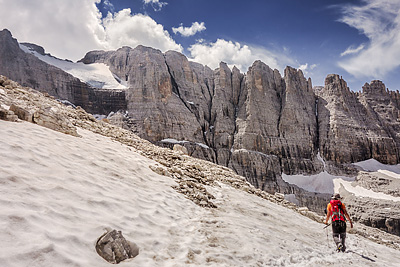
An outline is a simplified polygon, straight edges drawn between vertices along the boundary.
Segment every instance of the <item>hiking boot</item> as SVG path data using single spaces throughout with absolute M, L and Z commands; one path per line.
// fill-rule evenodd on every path
M 343 252 L 343 245 L 342 244 L 338 244 L 337 249 L 338 252 Z
M 345 252 L 346 251 L 346 247 L 343 245 L 341 248 L 341 252 Z

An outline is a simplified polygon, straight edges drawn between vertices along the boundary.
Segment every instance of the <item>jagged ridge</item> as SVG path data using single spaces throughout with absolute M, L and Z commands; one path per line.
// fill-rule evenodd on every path
M 281 174 L 314 173 L 322 170 L 322 164 L 316 157 L 318 150 L 327 161 L 330 172 L 344 171 L 350 173 L 353 169 L 347 168 L 345 164 L 373 157 L 384 163 L 399 163 L 399 93 L 386 91 L 384 85 L 377 81 L 365 86 L 363 93 L 352 93 L 339 75 L 328 75 L 324 89 L 316 91 L 312 90 L 311 80 L 306 80 L 302 72 L 289 67 L 285 69 L 284 77 L 260 61 L 255 61 L 246 74 L 242 74 L 234 67 L 231 71 L 224 62 L 215 70 L 190 61 L 182 54 L 170 51 L 165 53 L 148 47 L 139 46 L 134 49 L 126 47 L 113 51 L 90 51 L 81 61 L 87 64 L 98 62 L 107 64 L 112 72 L 130 84 L 123 96 L 128 115 L 124 122 L 125 127 L 154 143 L 168 145 L 161 141 L 167 138 L 189 141 L 185 145 L 191 155 L 227 166 L 244 176 L 253 184 L 266 191 L 296 192 L 301 198 L 300 189 L 288 186 L 281 178 Z M 44 86 L 45 82 L 54 81 L 54 76 L 46 77 L 13 71 L 18 68 L 24 68 L 26 64 L 15 59 L 20 57 L 35 61 L 34 57 L 23 52 L 15 46 L 19 44 L 14 39 L 9 46 L 3 45 L 2 55 L 6 55 L 8 50 L 16 52 L 13 58 L 2 57 L 0 69 L 3 73 L 8 68 L 9 60 L 13 60 L 15 67 L 7 70 L 16 80 L 28 86 L 24 79 L 13 76 L 30 77 L 39 84 L 41 89 L 57 97 L 64 97 L 89 109 L 101 104 L 90 99 L 85 92 L 81 97 L 60 95 L 56 84 L 53 91 Z M 1 43 L 10 43 L 11 34 L 2 32 Z M 44 63 L 45 71 L 51 73 L 55 70 Z M 306 197 L 299 202 L 308 204 L 310 197 Z

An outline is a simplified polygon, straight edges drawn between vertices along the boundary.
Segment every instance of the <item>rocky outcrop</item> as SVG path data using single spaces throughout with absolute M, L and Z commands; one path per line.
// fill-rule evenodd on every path
M 356 178 L 356 183 L 362 187 L 369 189 L 375 192 L 379 192 L 396 197 L 400 197 L 400 190 L 399 192 L 400 184 L 400 180 L 392 177 L 388 175 L 383 172 L 368 172 L 360 171 Z
M 43 96 L 31 89 L 32 93 L 29 93 L 25 90 L 21 90 L 21 86 L 17 83 L 5 77 L 0 75 L 0 99 L 3 104 L 0 108 L 0 119 L 11 121 L 17 121 L 18 119 L 30 122 L 57 131 L 75 136 L 79 136 L 75 127 L 65 115 L 59 109 L 62 104 L 58 103 L 55 105 L 51 106 L 41 103 Z M 20 99 L 29 98 L 34 104 L 27 105 L 23 102 L 17 103 L 14 99 Z M 50 98 L 46 93 L 48 98 Z

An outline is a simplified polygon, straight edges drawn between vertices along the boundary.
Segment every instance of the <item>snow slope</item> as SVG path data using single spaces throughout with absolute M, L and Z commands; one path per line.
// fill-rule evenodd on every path
M 0 227 L 0 266 L 8 267 L 39 266 L 111 266 L 96 254 L 94 244 L 106 226 L 121 230 L 125 237 L 139 246 L 141 254 L 127 262 L 122 262 L 119 266 L 397 266 L 400 261 L 400 251 L 383 246 L 356 235 L 348 235 L 348 248 L 357 253 L 335 253 L 330 229 L 323 230 L 323 225 L 313 221 L 291 210 L 223 184 L 207 188 L 215 197 L 216 209 L 201 208 L 170 187 L 176 183 L 172 179 L 152 172 L 148 166 L 156 163 L 136 153 L 129 147 L 105 137 L 80 129 L 81 138 L 66 135 L 29 123 L 15 123 L 0 121 Z M 357 255 L 362 254 L 375 262 Z
M 122 81 L 117 77 L 110 71 L 108 66 L 102 63 L 85 64 L 80 62 L 76 63 L 58 59 L 54 57 L 47 55 L 42 55 L 33 50 L 26 46 L 20 44 L 20 48 L 27 53 L 32 54 L 41 60 L 49 64 L 59 68 L 79 79 L 83 82 L 87 83 L 92 86 L 97 88 L 104 89 L 124 89 L 128 88 L 127 83 Z

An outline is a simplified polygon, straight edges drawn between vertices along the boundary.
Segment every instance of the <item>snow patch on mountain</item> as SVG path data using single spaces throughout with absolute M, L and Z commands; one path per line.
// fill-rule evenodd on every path
M 397 202 L 400 201 L 400 197 L 396 197 L 386 194 L 380 192 L 376 192 L 357 185 L 357 186 L 352 185 L 352 182 L 343 180 L 344 179 L 336 179 L 334 180 L 335 188 L 335 192 L 339 192 L 339 190 L 342 186 L 348 192 L 353 194 L 357 197 L 366 197 L 381 200 L 388 200 Z
M 296 185 L 301 188 L 311 192 L 324 193 L 334 194 L 334 182 L 336 179 L 347 180 L 353 181 L 355 179 L 343 176 L 338 176 L 332 175 L 325 171 L 322 172 L 314 175 L 287 175 L 282 172 L 282 177 L 285 182 Z
M 324 160 L 318 151 L 317 159 L 322 162 L 324 167 L 324 171 L 314 175 L 287 175 L 282 172 L 282 177 L 285 182 L 296 185 L 301 188 L 306 190 L 310 192 L 323 193 L 333 194 L 335 189 L 335 180 L 339 179 L 347 181 L 352 181 L 355 179 L 351 177 L 337 176 L 329 174 L 326 170 L 326 164 Z
M 101 63 L 85 64 L 81 62 L 76 63 L 69 61 L 59 59 L 51 56 L 47 54 L 43 55 L 37 52 L 33 49 L 27 46 L 20 44 L 20 48 L 25 52 L 31 54 L 35 56 L 46 63 L 54 66 L 59 68 L 86 83 L 96 88 L 105 89 L 127 89 L 128 87 L 127 83 L 123 81 L 118 77 L 110 71 L 109 67 L 105 64 Z
M 355 165 L 363 169 L 363 170 L 372 172 L 379 171 L 388 171 L 396 174 L 400 174 L 400 164 L 394 165 L 388 165 L 381 163 L 374 159 L 369 159 L 367 160 L 355 163 L 353 164 Z
M 400 201 L 400 198 L 391 196 L 383 193 L 378 193 L 368 189 L 358 186 L 353 186 L 352 183 L 354 178 L 342 176 L 337 176 L 329 174 L 325 169 L 323 172 L 313 175 L 287 175 L 282 172 L 282 177 L 285 182 L 296 185 L 301 188 L 311 192 L 324 193 L 338 193 L 340 188 L 342 187 L 348 191 L 358 197 L 368 197 L 376 199 L 385 200 Z M 365 161 L 355 163 L 353 164 L 361 168 L 365 171 L 374 172 L 379 172 L 396 179 L 400 179 L 400 165 L 390 165 L 382 164 L 374 159 L 370 159 Z M 324 165 L 324 170 L 326 165 L 322 158 L 318 153 L 318 158 Z

